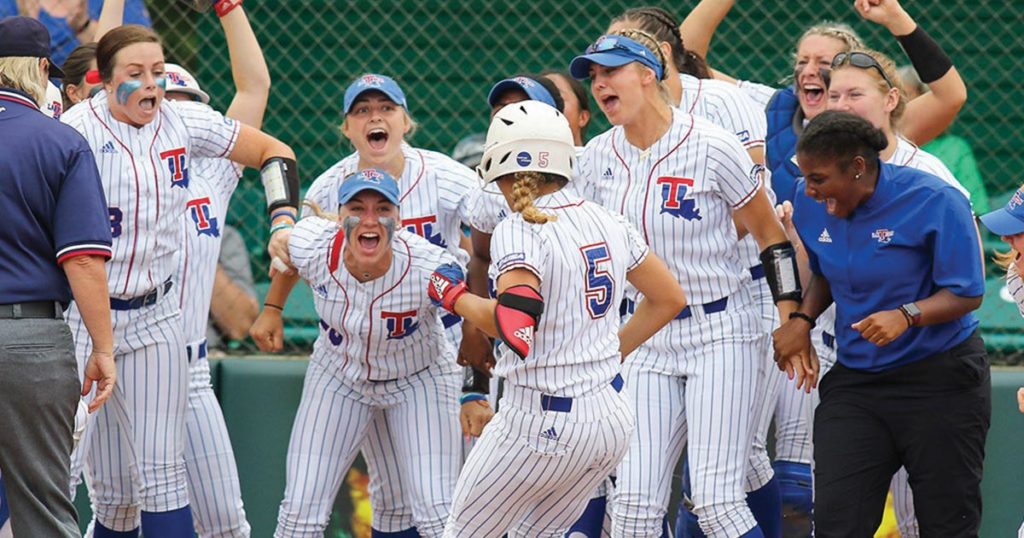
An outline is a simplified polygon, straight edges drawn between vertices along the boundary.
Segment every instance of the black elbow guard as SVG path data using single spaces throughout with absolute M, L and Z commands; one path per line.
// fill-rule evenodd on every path
M 799 302 L 802 298 L 802 289 L 799 277 L 796 259 L 796 252 L 789 240 L 769 246 L 761 252 L 760 257 L 773 298 L 774 302 L 786 300 L 791 300 Z
M 299 179 L 297 163 L 293 159 L 281 157 L 273 157 L 262 163 L 260 171 L 260 178 L 265 190 L 268 212 L 273 212 L 276 208 L 289 206 L 299 208 Z

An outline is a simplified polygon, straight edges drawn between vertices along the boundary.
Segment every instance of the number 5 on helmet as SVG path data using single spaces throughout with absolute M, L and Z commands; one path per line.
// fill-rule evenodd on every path
M 525 360 L 532 346 L 535 328 L 539 321 L 544 309 L 543 298 L 538 291 L 527 285 L 523 284 L 510 287 L 498 295 L 495 313 L 495 322 L 499 337 L 516 355 Z

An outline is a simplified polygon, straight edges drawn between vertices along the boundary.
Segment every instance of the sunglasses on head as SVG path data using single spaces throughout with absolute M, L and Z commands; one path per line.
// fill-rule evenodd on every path
M 853 52 L 847 53 L 843 52 L 836 55 L 831 64 L 831 68 L 835 69 L 846 63 L 861 69 L 875 69 L 880 75 L 890 88 L 894 88 L 895 86 L 888 76 L 880 63 L 873 57 L 867 53 L 859 52 Z
M 601 52 L 606 52 L 612 50 L 620 50 L 632 52 L 633 50 L 620 43 L 618 39 L 614 37 L 606 37 L 590 45 L 586 51 L 586 54 Z

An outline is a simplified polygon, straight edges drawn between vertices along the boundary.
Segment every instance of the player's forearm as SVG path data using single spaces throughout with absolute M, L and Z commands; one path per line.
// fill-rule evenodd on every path
M 788 241 L 785 231 L 764 189 L 760 188 L 752 200 L 741 208 L 734 211 L 734 216 L 738 226 L 742 226 L 752 234 L 762 250 L 772 245 Z
M 619 350 L 623 360 L 642 344 L 675 318 L 685 306 L 685 301 L 671 300 L 667 301 L 648 297 L 640 301 L 630 319 L 619 331 L 619 337 L 620 343 Z
M 270 286 L 264 299 L 264 304 L 274 305 L 283 309 L 292 291 L 300 278 L 297 274 L 287 274 L 279 272 L 272 277 Z
M 798 310 L 806 314 L 813 319 L 817 319 L 833 302 L 829 283 L 822 275 L 812 274 L 809 282 Z M 783 324 L 788 320 L 788 314 L 786 318 L 781 320 Z
M 239 340 L 247 336 L 249 330 L 259 313 L 259 306 L 256 298 L 250 295 L 245 289 L 234 282 L 222 268 L 218 266 L 215 276 L 210 314 L 218 328 L 231 340 Z
M 99 17 L 98 22 L 95 26 L 95 32 L 92 39 L 97 42 L 109 31 L 122 25 L 123 23 L 125 0 L 104 0 Z
M 456 302 L 454 306 L 455 313 L 462 317 L 484 333 L 493 338 L 498 338 L 498 333 L 495 321 L 495 310 L 497 305 L 497 301 L 492 299 L 487 299 L 471 294 L 464 293 Z
M 261 126 L 265 112 L 271 84 L 270 73 L 259 43 L 243 8 L 239 6 L 219 19 L 225 32 L 232 71 L 232 76 L 236 89 L 236 95 L 227 111 L 227 116 L 257 128 Z
M 488 281 L 488 275 L 489 259 L 485 260 L 478 256 L 474 253 L 469 260 L 467 271 L 468 273 L 467 282 L 470 292 L 477 296 L 484 298 L 489 298 Z
M 710 49 L 710 43 L 717 28 L 724 19 L 733 6 L 735 0 L 702 0 L 687 16 L 680 25 L 679 29 L 683 39 L 684 45 L 687 49 L 695 52 L 703 57 L 707 56 Z
M 94 350 L 108 353 L 113 351 L 113 341 L 109 291 L 104 257 L 83 255 L 71 258 L 65 261 L 62 267 L 68 279 L 73 296 L 85 325 L 92 340 Z

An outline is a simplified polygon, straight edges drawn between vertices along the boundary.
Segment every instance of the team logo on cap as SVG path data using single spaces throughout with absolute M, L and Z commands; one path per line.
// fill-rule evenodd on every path
M 384 178 L 383 174 L 378 171 L 374 169 L 368 169 L 361 172 L 362 178 L 365 181 L 376 183 L 382 182 Z
M 220 234 L 217 217 L 211 217 L 211 202 L 209 197 L 205 197 L 191 200 L 186 204 L 186 208 L 195 226 L 198 235 L 207 235 L 213 237 L 219 237 Z
M 518 76 L 512 79 L 514 81 L 521 86 L 527 88 L 531 88 L 535 86 L 536 82 L 528 78 L 522 76 Z
M 382 86 L 386 82 L 383 78 L 377 75 L 373 74 L 367 74 L 362 77 L 360 81 L 360 85 L 364 87 L 368 86 L 373 87 L 378 87 Z
M 1022 193 L 1022 190 L 1017 190 L 1008 202 L 1007 209 L 1013 210 L 1022 205 L 1024 205 L 1024 193 Z
M 395 312 L 381 311 L 381 318 L 385 320 L 388 332 L 387 339 L 402 339 L 415 333 L 419 326 L 419 322 L 416 318 L 417 310 L 402 312 Z
M 525 167 L 530 165 L 532 161 L 531 155 L 527 152 L 524 151 L 517 154 L 516 159 L 519 166 Z
M 188 85 L 187 81 L 178 73 L 170 71 L 164 74 L 168 82 L 177 86 L 184 87 Z
M 891 240 L 894 235 L 894 231 L 889 229 L 878 229 L 871 234 L 871 237 L 877 240 L 881 244 L 888 244 Z
M 657 184 L 662 186 L 662 198 L 661 213 L 666 213 L 674 217 L 690 220 L 702 220 L 699 210 L 695 205 L 695 200 L 686 198 L 687 190 L 694 185 L 694 180 L 689 178 L 662 176 L 657 179 Z

